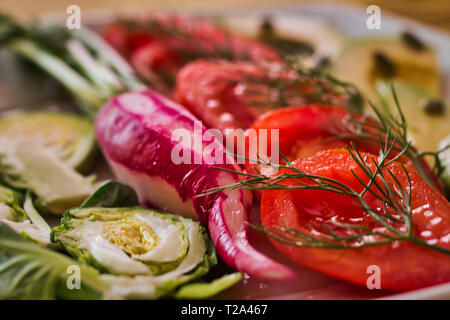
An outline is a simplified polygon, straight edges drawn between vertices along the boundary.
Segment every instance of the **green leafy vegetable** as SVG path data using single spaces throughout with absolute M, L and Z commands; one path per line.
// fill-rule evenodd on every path
M 151 209 L 139 207 L 125 207 L 138 204 L 136 193 L 129 186 L 113 181 L 108 181 L 101 185 L 93 195 L 85 201 L 81 207 L 68 210 L 63 216 L 62 225 L 53 229 L 51 233 L 52 240 L 61 244 L 65 250 L 82 262 L 95 267 L 103 273 L 100 277 L 109 287 L 104 293 L 105 299 L 154 299 L 162 296 L 187 297 L 190 293 L 193 298 L 200 295 L 195 288 L 186 290 L 176 296 L 175 292 L 184 285 L 207 274 L 211 268 L 217 264 L 217 257 L 213 246 L 205 229 L 192 220 Z M 200 284 L 210 289 L 204 291 L 203 296 L 210 296 L 230 286 L 239 280 L 237 274 L 211 284 Z
M 42 217 L 39 213 L 34 206 L 32 197 L 30 193 L 28 192 L 26 196 L 26 199 L 24 203 L 24 209 L 28 217 L 33 224 L 34 225 L 45 234 L 49 236 L 51 229 L 47 223 Z
M 21 193 L 0 185 L 0 221 L 6 224 L 25 237 L 34 241 L 44 246 L 50 245 L 50 240 L 49 236 L 50 232 L 50 228 L 34 207 L 31 195 L 28 193 L 24 202 L 23 203 L 23 198 Z
M 87 170 L 95 151 L 95 140 L 91 122 L 76 115 L 51 112 L 34 112 L 10 115 L 0 119 L 0 173 L 3 180 L 8 184 L 16 188 L 29 190 L 38 196 L 36 203 L 40 209 L 47 209 L 55 213 L 61 213 L 70 207 L 78 205 L 93 192 L 92 179 L 84 177 L 74 170 Z
M 102 271 L 117 274 L 150 274 L 154 275 L 173 270 L 184 260 L 190 245 L 189 224 L 193 222 L 184 221 L 178 217 L 139 207 L 133 208 L 102 208 L 75 209 L 68 210 L 64 215 L 61 226 L 56 228 L 52 231 L 52 240 L 61 243 L 68 252 L 82 261 L 93 265 Z
M 138 206 L 139 204 L 137 196 L 134 190 L 129 186 L 116 181 L 107 181 L 98 187 L 98 188 L 89 198 L 85 200 L 81 206 L 81 208 L 96 207 L 131 207 Z
M 141 89 L 145 87 L 135 75 L 134 71 L 122 57 L 96 34 L 86 29 L 72 31 L 57 25 L 37 25 L 26 27 L 21 26 L 5 15 L 0 15 L 0 43 L 4 43 L 16 53 L 36 64 L 55 78 L 75 96 L 88 115 L 94 116 L 107 100 L 114 95 L 127 90 Z
M 14 217 L 21 218 L 25 218 L 26 214 L 21 205 L 23 201 L 23 197 L 21 193 L 18 192 L 4 186 L 0 185 L 0 218 L 8 218 L 13 219 Z
M 242 279 L 242 273 L 231 273 L 233 274 L 228 274 L 209 283 L 202 282 L 192 283 L 183 286 L 173 295 L 178 299 L 204 299 L 215 295 L 227 288 L 231 287 Z
M 0 222 L 0 299 L 51 299 L 60 298 L 83 299 L 91 299 L 100 298 L 99 293 L 106 288 L 99 278 L 97 272 L 91 268 L 77 264 L 76 262 L 65 256 L 42 247 L 26 239 L 14 231 L 4 223 Z M 76 266 L 80 268 L 81 282 L 81 288 L 70 290 L 66 284 L 69 276 L 67 272 L 70 266 Z
M 0 137 L 0 171 L 3 178 L 8 184 L 17 188 L 29 190 L 38 196 L 37 203 L 40 208 L 46 208 L 55 213 L 62 213 L 68 208 L 79 205 L 94 191 L 92 178 L 83 176 L 78 173 L 69 165 L 58 157 L 56 153 L 49 149 L 43 148 L 39 145 L 35 144 L 32 139 L 21 139 L 13 140 Z
M 42 147 L 53 151 L 62 160 L 74 168 L 84 171 L 88 169 L 96 148 L 96 144 L 91 121 L 74 114 L 43 111 L 44 112 L 32 112 L 20 113 L 1 117 L 0 122 L 0 137 L 5 139 L 12 140 L 22 139 L 33 140 L 33 143 Z

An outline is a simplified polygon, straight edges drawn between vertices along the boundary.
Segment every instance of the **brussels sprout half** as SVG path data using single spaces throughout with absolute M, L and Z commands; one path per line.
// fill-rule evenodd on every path
M 128 208 L 106 208 L 95 207 L 68 210 L 63 216 L 62 225 L 53 229 L 51 233 L 52 241 L 60 243 L 69 253 L 80 261 L 95 267 L 104 273 L 111 273 L 101 275 L 102 279 L 109 285 L 110 289 L 105 295 L 109 298 L 156 298 L 174 290 L 181 285 L 202 276 L 208 272 L 210 268 L 217 263 L 215 252 L 204 228 L 192 220 L 155 210 L 140 207 Z
M 54 213 L 62 213 L 68 208 L 79 205 L 84 200 L 93 192 L 92 179 L 84 177 L 74 170 L 86 170 L 92 159 L 96 144 L 93 132 L 92 123 L 88 120 L 72 114 L 51 112 L 33 112 L 9 115 L 0 119 L 0 170 L 3 180 L 15 188 L 26 189 L 31 191 L 38 196 L 36 203 L 40 209 L 45 209 Z
M 73 255 L 82 261 L 95 266 L 102 271 L 117 274 L 135 275 L 140 274 L 160 274 L 175 269 L 184 259 L 189 248 L 188 224 L 177 217 L 142 208 L 98 208 L 72 209 L 66 212 L 62 220 L 63 225 L 52 230 L 52 239 L 59 242 Z
M 36 144 L 54 151 L 58 157 L 75 169 L 83 171 L 87 169 L 92 159 L 96 144 L 92 124 L 89 120 L 73 114 L 52 112 L 31 112 L 12 115 L 0 118 L 0 136 L 9 140 L 22 139 L 32 140 Z
M 20 220 L 27 217 L 25 211 L 21 208 L 20 204 L 23 202 L 23 198 L 21 194 L 9 188 L 0 185 L 0 219 L 5 219 L 9 220 L 14 221 Z
M 78 173 L 66 163 L 59 158 L 51 149 L 44 148 L 40 145 L 35 143 L 32 139 L 9 139 L 0 136 L 0 171 L 3 179 L 10 185 L 16 188 L 29 190 L 36 194 L 38 198 L 36 202 L 40 209 L 44 208 L 54 213 L 62 213 L 67 209 L 81 204 L 94 190 L 92 178 L 83 176 Z
M 3 222 L 26 238 L 30 239 L 44 246 L 50 246 L 50 240 L 49 236 L 50 232 L 50 228 L 43 218 L 42 218 L 34 207 L 32 199 L 30 194 L 27 194 L 25 202 L 23 199 L 22 194 L 9 188 L 0 185 L 0 222 Z

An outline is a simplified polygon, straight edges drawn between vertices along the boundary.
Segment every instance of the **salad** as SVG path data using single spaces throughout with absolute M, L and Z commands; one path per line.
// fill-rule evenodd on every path
M 277 282 L 295 279 L 298 265 L 362 287 L 367 286 L 367 267 L 375 265 L 381 270 L 383 290 L 407 291 L 450 282 L 450 204 L 447 197 L 450 189 L 450 108 L 443 98 L 435 49 L 408 31 L 395 38 L 348 39 L 320 21 L 305 21 L 303 29 L 293 32 L 288 20 L 275 17 L 210 18 L 158 13 L 139 19 L 118 18 L 99 30 L 69 30 L 58 24 L 38 23 L 22 25 L 5 15 L 0 15 L 0 43 L 19 58 L 30 62 L 58 81 L 70 94 L 79 112 L 39 110 L 32 112 L 4 112 L 0 119 L 0 295 L 4 299 L 202 299 L 212 297 L 247 277 Z M 283 256 L 294 262 L 288 265 L 262 249 L 249 233 L 258 232 Z M 70 290 L 67 268 L 80 270 L 80 290 Z M 109 167 L 114 180 L 98 179 L 94 167 Z M 259 219 L 250 219 L 251 210 L 258 210 Z

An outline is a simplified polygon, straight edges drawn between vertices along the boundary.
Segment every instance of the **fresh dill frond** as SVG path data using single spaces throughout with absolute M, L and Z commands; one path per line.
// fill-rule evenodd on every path
M 274 175 L 264 175 L 258 170 L 253 174 L 216 167 L 215 168 L 242 176 L 242 180 L 235 183 L 206 190 L 200 196 L 205 196 L 226 190 L 240 189 L 257 190 L 315 190 L 326 191 L 345 196 L 371 218 L 371 226 L 344 222 L 332 218 L 325 220 L 309 222 L 304 230 L 289 227 L 281 221 L 281 226 L 273 227 L 262 225 L 250 225 L 275 240 L 288 245 L 309 248 L 352 249 L 392 243 L 406 240 L 435 251 L 450 255 L 450 250 L 441 246 L 432 244 L 415 235 L 411 209 L 412 187 L 411 177 L 405 165 L 399 159 L 407 156 L 413 164 L 422 165 L 419 160 L 422 155 L 413 148 L 407 138 L 407 127 L 405 119 L 397 100 L 399 116 L 384 113 L 372 105 L 378 121 L 366 123 L 355 117 L 350 120 L 351 130 L 338 124 L 330 127 L 331 132 L 339 138 L 350 139 L 350 145 L 345 148 L 364 176 L 359 176 L 354 169 L 350 171 L 359 184 L 361 191 L 335 179 L 305 172 L 293 166 L 290 160 L 280 152 L 283 163 L 277 164 L 268 162 L 257 154 L 257 159 L 243 158 L 256 164 L 275 168 L 278 174 Z M 362 154 L 352 139 L 368 139 L 380 149 L 378 155 Z M 388 166 L 397 162 L 406 176 L 407 184 L 403 185 L 398 178 Z M 381 203 L 378 209 L 371 206 L 366 199 L 368 195 Z M 424 174 L 424 167 L 419 167 L 418 172 Z M 392 87 L 393 95 L 396 91 Z

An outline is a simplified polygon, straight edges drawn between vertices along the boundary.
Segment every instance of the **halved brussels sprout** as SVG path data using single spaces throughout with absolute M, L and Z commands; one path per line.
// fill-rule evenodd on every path
M 0 137 L 0 171 L 4 180 L 10 185 L 19 188 L 30 190 L 38 196 L 37 202 L 40 208 L 46 208 L 55 213 L 62 213 L 67 209 L 79 205 L 94 191 L 92 178 L 83 176 L 78 173 L 67 163 L 61 160 L 56 153 L 49 149 L 43 147 L 31 139 L 25 137 L 21 138 L 9 139 L 4 137 Z
M 95 207 L 68 210 L 63 216 L 62 225 L 53 229 L 51 233 L 52 241 L 58 242 L 73 256 L 83 262 L 94 266 L 106 274 L 100 275 L 110 288 L 106 294 L 108 298 L 156 298 L 173 291 L 179 286 L 202 276 L 208 272 L 211 266 L 217 263 L 215 252 L 204 228 L 194 221 L 181 217 L 142 207 L 126 208 L 105 208 Z
M 23 198 L 20 193 L 6 187 L 0 185 L 0 221 L 6 224 L 25 237 L 30 239 L 42 245 L 46 246 L 50 245 L 50 228 L 43 218 L 42 218 L 34 207 L 31 196 L 27 195 L 25 202 L 23 204 Z
M 57 299 L 99 299 L 106 288 L 104 283 L 99 277 L 98 271 L 93 268 L 79 264 L 65 255 L 40 246 L 19 234 L 4 222 L 0 220 L 0 300 L 23 299 L 38 299 L 42 300 Z M 80 288 L 75 290 L 70 284 L 76 284 L 78 279 L 69 282 L 71 274 L 78 266 L 81 275 L 80 282 Z
M 0 172 L 4 180 L 13 187 L 30 190 L 38 196 L 36 204 L 41 208 L 45 208 L 54 213 L 62 213 L 68 208 L 79 205 L 93 192 L 92 178 L 85 178 L 73 169 L 86 169 L 92 157 L 95 145 L 92 123 L 88 120 L 75 115 L 51 112 L 34 112 L 9 115 L 0 119 Z
M 60 243 L 70 252 L 85 262 L 93 264 L 102 271 L 117 274 L 127 274 L 131 275 L 144 274 L 160 274 L 174 269 L 182 262 L 186 255 L 189 247 L 189 237 L 187 224 L 172 216 L 141 208 L 87 208 L 88 209 L 70 209 L 64 216 L 62 226 L 54 229 L 52 233 L 52 238 Z
M 131 187 L 115 181 L 106 181 L 78 208 L 66 212 L 62 220 L 62 225 L 52 230 L 51 235 L 52 241 L 58 241 L 73 257 L 102 271 L 100 278 L 107 288 L 100 293 L 104 299 L 145 298 L 153 299 L 163 296 L 171 296 L 177 298 L 202 298 L 209 297 L 233 285 L 243 277 L 240 273 L 226 275 L 209 283 L 202 281 L 193 284 L 192 281 L 205 275 L 217 262 L 215 250 L 204 228 L 197 223 L 185 218 L 150 209 L 139 207 L 136 193 Z
M 33 112 L 31 113 L 24 113 L 7 116 L 0 119 L 0 137 L 8 139 L 26 139 L 31 140 L 36 144 L 40 145 L 44 148 L 53 150 L 58 156 L 61 159 L 72 167 L 78 170 L 86 169 L 93 155 L 96 143 L 92 123 L 88 120 L 73 114 L 50 112 Z
M 0 185 L 0 219 L 7 219 L 13 221 L 19 220 L 26 217 L 26 213 L 21 207 L 21 203 L 23 202 L 23 198 L 21 194 L 11 189 L 4 186 Z

